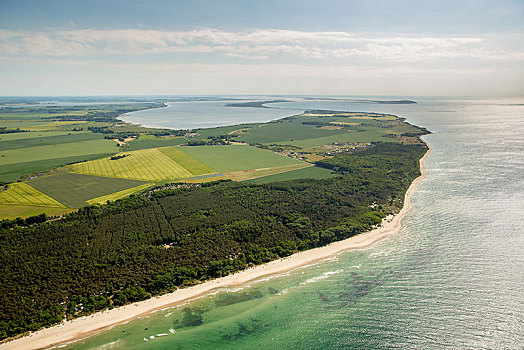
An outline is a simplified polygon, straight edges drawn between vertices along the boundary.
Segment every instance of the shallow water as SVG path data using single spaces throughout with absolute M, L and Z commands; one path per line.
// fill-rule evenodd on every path
M 426 163 L 427 178 L 420 183 L 412 199 L 413 207 L 404 220 L 401 232 L 367 249 L 346 252 L 323 262 L 236 288 L 224 289 L 181 306 L 156 312 L 149 317 L 133 321 L 67 346 L 73 349 L 109 348 L 166 349 L 345 349 L 349 348 L 390 349 L 521 349 L 524 342 L 524 135 L 524 106 L 511 105 L 519 101 L 442 101 L 426 99 L 415 105 L 381 105 L 338 103 L 336 109 L 385 112 L 407 117 L 409 122 L 426 127 L 435 133 L 424 137 L 433 149 Z M 307 106 L 296 102 L 293 108 L 334 108 L 333 103 L 308 102 Z
M 292 115 L 297 113 L 294 111 L 272 108 L 240 107 L 228 107 L 227 104 L 240 101 L 233 100 L 229 101 L 202 101 L 170 102 L 166 103 L 166 107 L 126 113 L 118 118 L 124 121 L 149 127 L 184 129 L 188 129 L 207 128 L 211 127 L 233 125 L 252 122 L 266 122 Z

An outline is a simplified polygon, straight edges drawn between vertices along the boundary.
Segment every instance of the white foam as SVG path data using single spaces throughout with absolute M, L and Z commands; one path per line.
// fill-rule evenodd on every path
M 319 276 L 315 277 L 309 279 L 304 282 L 300 283 L 300 285 L 305 285 L 310 283 L 314 283 L 323 279 L 327 278 L 332 275 L 340 273 L 344 271 L 343 269 L 338 269 L 338 270 L 326 272 Z

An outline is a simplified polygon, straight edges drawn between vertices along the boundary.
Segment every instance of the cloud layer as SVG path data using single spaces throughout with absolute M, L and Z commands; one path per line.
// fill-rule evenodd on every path
M 205 28 L 183 31 L 168 31 L 137 29 L 115 30 L 86 29 L 82 30 L 26 31 L 0 30 L 0 94 L 10 95 L 51 94 L 197 94 L 269 94 L 373 94 L 396 95 L 513 95 L 524 94 L 524 83 L 521 78 L 524 74 L 524 34 L 492 35 L 433 36 L 418 34 L 370 33 L 357 33 L 330 31 L 260 30 L 234 32 Z
M 247 32 L 231 32 L 204 28 L 187 31 L 165 31 L 132 29 L 122 30 L 61 30 L 49 32 L 19 31 L 0 30 L 0 56 L 40 56 L 73 57 L 129 55 L 162 55 L 190 54 L 195 57 L 213 54 L 229 58 L 255 60 L 280 60 L 289 59 L 316 60 L 368 60 L 413 62 L 444 59 L 476 58 L 481 59 L 524 59 L 523 52 L 490 48 L 490 42 L 484 38 L 474 37 L 444 37 L 360 34 L 344 32 L 310 32 L 286 30 L 259 30 Z

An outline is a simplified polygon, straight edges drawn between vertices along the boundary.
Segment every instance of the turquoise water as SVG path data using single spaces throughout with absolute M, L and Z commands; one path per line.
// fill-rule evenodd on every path
M 72 349 L 116 348 L 122 349 L 410 349 L 522 349 L 524 342 L 524 193 L 524 110 L 523 101 L 450 101 L 424 100 L 416 105 L 370 105 L 342 103 L 340 109 L 386 112 L 407 117 L 408 121 L 427 128 L 435 133 L 424 137 L 433 149 L 426 163 L 427 179 L 421 182 L 412 199 L 413 207 L 404 220 L 401 232 L 367 249 L 349 251 L 317 264 L 235 288 L 223 289 L 184 305 L 161 311 L 67 346 Z M 333 108 L 319 103 L 316 108 Z M 296 108 L 313 108 L 296 103 Z

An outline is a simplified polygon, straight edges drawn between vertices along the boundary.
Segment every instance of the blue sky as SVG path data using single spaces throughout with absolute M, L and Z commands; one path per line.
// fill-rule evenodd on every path
M 524 1 L 253 1 L 110 1 L 51 1 L 0 0 L 0 95 L 197 94 L 311 94 L 420 96 L 424 95 L 463 96 L 524 96 Z

